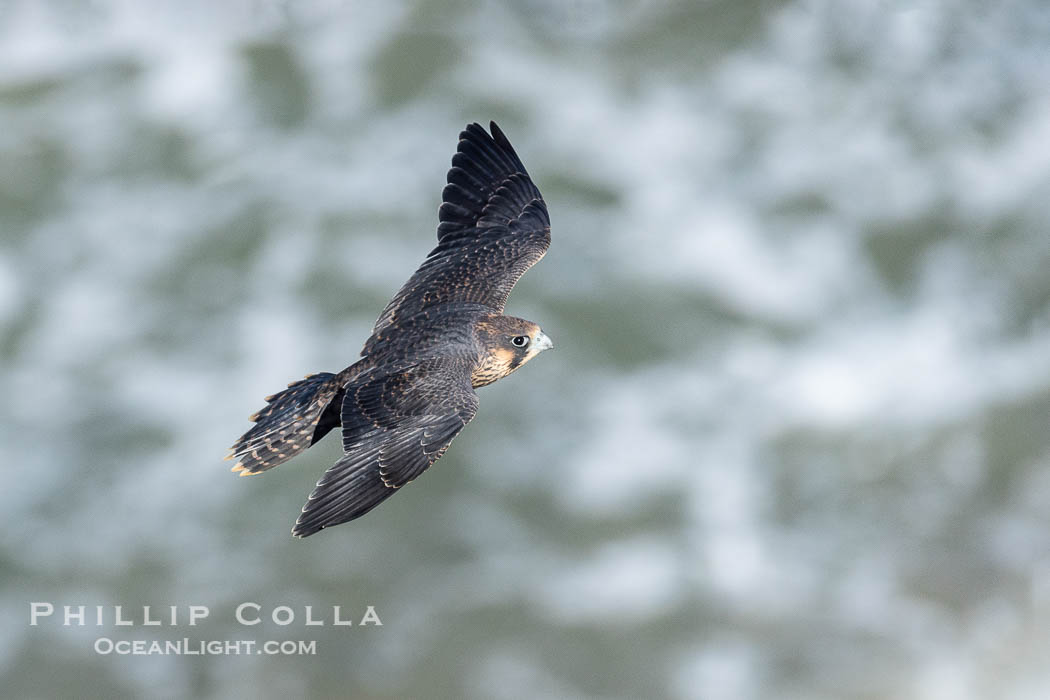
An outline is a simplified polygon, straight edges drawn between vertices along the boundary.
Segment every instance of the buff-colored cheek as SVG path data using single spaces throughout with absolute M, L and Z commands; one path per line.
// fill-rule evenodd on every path
M 496 348 L 482 361 L 472 374 L 472 385 L 481 386 L 495 381 L 509 374 L 514 366 L 515 355 L 513 351 L 503 348 Z
M 504 348 L 499 348 L 494 352 L 495 358 L 495 364 L 501 367 L 508 367 L 513 363 L 515 356 L 514 352 Z

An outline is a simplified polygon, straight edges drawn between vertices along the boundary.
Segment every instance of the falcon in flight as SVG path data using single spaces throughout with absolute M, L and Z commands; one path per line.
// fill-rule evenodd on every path
M 291 533 L 300 538 L 364 515 L 431 466 L 476 413 L 479 401 L 474 390 L 510 374 L 553 344 L 536 323 L 502 314 L 508 295 L 521 275 L 544 256 L 551 240 L 547 207 L 510 142 L 494 122 L 489 132 L 475 122 L 462 131 L 439 207 L 438 244 L 379 316 L 358 360 L 341 372 L 312 374 L 266 399 L 269 404 L 250 418 L 256 424 L 235 442 L 227 459 L 237 459 L 232 470 L 243 476 L 267 471 L 302 452 L 338 426 L 341 430 L 344 455 L 324 473 L 305 504 Z

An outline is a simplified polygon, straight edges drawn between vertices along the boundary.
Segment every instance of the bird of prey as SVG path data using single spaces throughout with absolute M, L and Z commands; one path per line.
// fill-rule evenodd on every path
M 232 470 L 243 476 L 264 472 L 303 452 L 339 425 L 344 455 L 321 476 L 291 531 L 300 538 L 364 515 L 431 466 L 476 413 L 479 401 L 474 390 L 510 374 L 553 344 L 534 322 L 502 314 L 508 295 L 522 274 L 543 257 L 550 243 L 550 222 L 545 202 L 504 133 L 492 121 L 489 132 L 475 122 L 462 131 L 442 195 L 436 246 L 381 313 L 357 361 L 338 373 L 315 373 L 266 398 L 268 404 L 249 419 L 256 424 L 236 441 L 226 459 L 237 459 Z

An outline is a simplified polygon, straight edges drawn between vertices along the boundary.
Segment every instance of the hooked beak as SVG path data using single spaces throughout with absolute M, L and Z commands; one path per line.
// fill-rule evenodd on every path
M 539 332 L 534 341 L 534 352 L 537 354 L 545 350 L 553 348 L 553 343 L 547 335 L 541 331 Z

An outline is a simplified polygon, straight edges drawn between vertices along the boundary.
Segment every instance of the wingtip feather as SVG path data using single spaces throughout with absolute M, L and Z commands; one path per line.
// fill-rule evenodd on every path
M 502 130 L 495 121 L 490 121 L 489 130 L 494 140 L 498 142 L 502 141 L 509 142 Z

